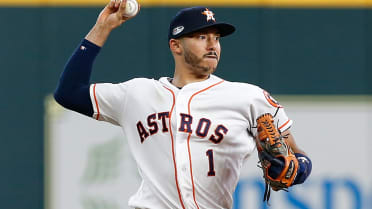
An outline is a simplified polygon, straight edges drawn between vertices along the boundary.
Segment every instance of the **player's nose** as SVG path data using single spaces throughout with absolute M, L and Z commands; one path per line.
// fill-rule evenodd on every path
M 209 51 L 215 51 L 217 47 L 217 42 L 214 40 L 210 38 L 209 39 L 207 45 L 208 52 Z

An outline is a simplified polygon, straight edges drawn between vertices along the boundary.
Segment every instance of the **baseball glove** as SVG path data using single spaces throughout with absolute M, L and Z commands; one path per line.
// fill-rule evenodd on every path
M 258 153 L 259 161 L 259 166 L 263 171 L 263 176 L 265 180 L 266 186 L 264 197 L 264 201 L 269 201 L 271 188 L 275 191 L 281 190 L 285 190 L 292 185 L 297 174 L 298 162 L 296 157 L 287 142 L 286 137 L 281 134 L 279 130 L 275 127 L 273 117 L 270 113 L 266 113 L 257 118 L 257 133 L 256 141 Z

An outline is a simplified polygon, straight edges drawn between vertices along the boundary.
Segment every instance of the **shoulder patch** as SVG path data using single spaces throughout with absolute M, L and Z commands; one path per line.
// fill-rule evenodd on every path
M 283 106 L 279 104 L 280 103 L 276 101 L 267 91 L 263 90 L 263 93 L 266 99 L 269 103 L 271 105 L 274 107 L 278 108 L 282 108 Z

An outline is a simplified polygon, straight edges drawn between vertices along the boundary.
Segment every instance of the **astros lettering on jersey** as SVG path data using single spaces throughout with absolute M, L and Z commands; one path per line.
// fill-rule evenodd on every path
M 232 208 L 232 195 L 236 186 L 242 164 L 255 148 L 254 136 L 256 135 L 255 120 L 258 116 L 264 113 L 270 113 L 275 116 L 275 123 L 282 132 L 288 129 L 292 124 L 285 113 L 283 108 L 265 90 L 250 84 L 226 81 L 212 74 L 207 80 L 188 84 L 180 89 L 171 84 L 169 78 L 163 77 L 158 80 L 139 78 L 117 84 L 104 83 L 91 85 L 90 94 L 93 105 L 95 119 L 109 122 L 121 126 L 134 158 L 137 163 L 142 180 L 141 186 L 137 192 L 129 201 L 130 207 L 153 208 L 165 209 L 191 208 L 195 209 L 208 208 Z

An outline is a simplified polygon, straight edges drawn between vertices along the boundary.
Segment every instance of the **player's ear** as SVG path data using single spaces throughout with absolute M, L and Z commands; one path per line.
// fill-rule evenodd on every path
M 169 46 L 171 51 L 176 54 L 180 55 L 182 52 L 182 48 L 180 42 L 180 40 L 176 39 L 170 39 L 169 42 Z

